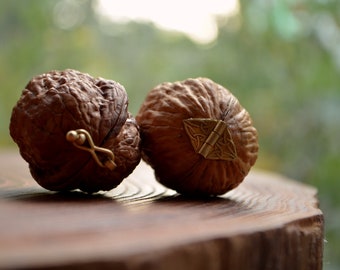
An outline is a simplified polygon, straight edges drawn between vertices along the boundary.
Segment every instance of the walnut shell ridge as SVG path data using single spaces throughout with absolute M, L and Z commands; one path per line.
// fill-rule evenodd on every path
M 18 146 L 22 156 L 29 164 L 30 171 L 34 179 L 44 188 L 57 191 L 79 189 L 90 193 L 102 190 L 109 190 L 117 186 L 127 176 L 131 173 L 140 161 L 140 142 L 139 129 L 134 118 L 128 111 L 128 99 L 127 94 L 123 86 L 114 81 L 101 78 L 94 78 L 87 74 L 74 70 L 69 69 L 62 71 L 53 71 L 33 77 L 24 89 L 20 98 L 13 109 L 10 124 L 10 134 Z M 64 138 L 69 130 L 84 129 L 89 132 L 95 145 L 111 150 L 114 154 L 117 167 L 113 171 L 98 166 L 89 153 L 77 148 Z
M 157 86 L 149 92 L 136 117 L 140 130 L 142 141 L 142 157 L 154 170 L 156 178 L 162 184 L 183 194 L 194 195 L 220 195 L 238 186 L 243 180 L 257 159 L 258 149 L 258 141 L 257 132 L 247 111 L 242 107 L 237 99 L 227 89 L 207 78 L 197 78 L 173 83 L 163 83 Z M 225 153 L 224 158 L 218 158 L 210 153 L 207 158 L 196 151 L 185 126 L 187 120 L 194 122 L 198 120 L 205 122 L 218 122 L 220 126 L 226 125 L 226 133 L 229 138 L 229 149 L 229 153 Z

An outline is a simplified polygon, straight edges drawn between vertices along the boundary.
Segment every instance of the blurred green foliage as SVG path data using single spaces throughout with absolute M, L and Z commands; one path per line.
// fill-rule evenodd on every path
M 135 114 L 148 91 L 160 82 L 181 80 L 190 77 L 206 76 L 230 89 L 250 113 L 258 130 L 261 148 L 257 168 L 270 169 L 315 186 L 319 189 L 319 196 L 326 220 L 324 269 L 340 269 L 340 197 L 336 194 L 340 188 L 339 174 L 340 156 L 340 0 L 284 0 L 270 1 L 256 0 L 248 1 L 242 0 L 240 14 L 231 18 L 218 17 L 219 36 L 213 43 L 204 45 L 195 43 L 180 33 L 160 31 L 152 23 L 136 23 L 114 24 L 94 12 L 95 1 L 62 0 L 58 1 L 44 0 L 21 1 L 17 0 L 2 0 L 0 4 L 0 147 L 15 146 L 9 135 L 8 128 L 11 111 L 27 82 L 35 75 L 54 69 L 74 68 L 92 75 L 115 80 L 124 85 L 129 95 L 131 112 Z

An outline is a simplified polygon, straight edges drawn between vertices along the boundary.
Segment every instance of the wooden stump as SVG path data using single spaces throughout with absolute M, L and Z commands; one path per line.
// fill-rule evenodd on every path
M 154 178 L 152 169 L 143 163 L 117 188 L 109 192 L 93 195 L 87 195 L 80 192 L 58 193 L 47 191 L 37 185 L 30 175 L 26 164 L 17 153 L 3 152 L 0 156 L 0 269 L 37 268 L 66 268 L 153 269 L 286 269 L 322 269 L 323 235 L 323 216 L 318 206 L 315 189 L 272 173 L 253 171 L 238 188 L 222 196 L 213 199 L 195 200 L 183 197 L 157 183 Z

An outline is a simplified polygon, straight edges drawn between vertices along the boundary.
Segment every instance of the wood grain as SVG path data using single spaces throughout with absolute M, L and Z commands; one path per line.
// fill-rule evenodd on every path
M 56 193 L 45 190 L 37 185 L 30 175 L 26 164 L 16 152 L 3 150 L 0 156 L 0 269 L 64 268 L 156 269 L 322 269 L 323 233 L 323 216 L 318 206 L 316 195 L 316 189 L 268 172 L 253 171 L 238 188 L 220 197 L 208 199 L 196 200 L 183 197 L 157 183 L 154 178 L 152 169 L 143 163 L 117 188 L 109 192 L 92 195 L 88 195 L 80 192 Z

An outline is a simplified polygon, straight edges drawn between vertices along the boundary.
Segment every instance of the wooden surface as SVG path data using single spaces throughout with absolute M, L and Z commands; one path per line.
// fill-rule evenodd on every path
M 253 171 L 237 189 L 215 199 L 195 200 L 182 197 L 155 182 L 152 170 L 142 162 L 131 175 L 117 188 L 109 192 L 91 196 L 79 192 L 57 193 L 47 191 L 37 185 L 30 175 L 26 164 L 16 152 L 2 152 L 0 156 L 0 269 L 41 268 L 132 269 L 287 269 L 322 269 L 323 217 L 316 198 L 316 190 L 312 187 L 300 184 L 275 174 Z

